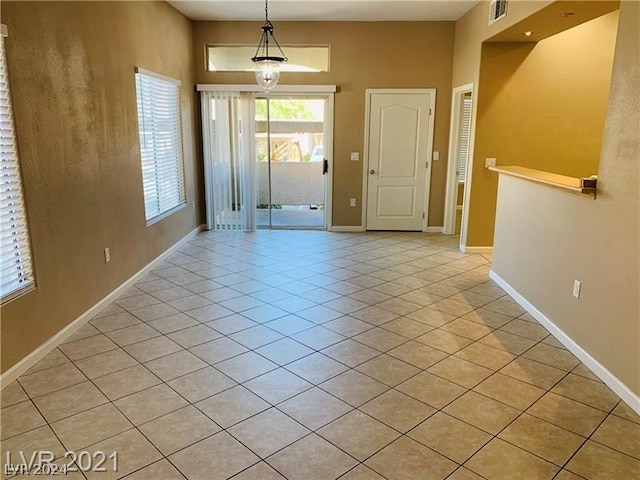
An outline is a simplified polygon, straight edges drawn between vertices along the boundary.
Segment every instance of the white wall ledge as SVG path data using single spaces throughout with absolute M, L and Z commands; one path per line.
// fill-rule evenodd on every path
M 489 167 L 489 170 L 503 174 L 545 185 L 579 194 L 591 196 L 596 199 L 596 186 L 584 186 L 584 180 L 595 184 L 595 180 L 567 176 L 519 166 L 499 166 L 494 167 Z

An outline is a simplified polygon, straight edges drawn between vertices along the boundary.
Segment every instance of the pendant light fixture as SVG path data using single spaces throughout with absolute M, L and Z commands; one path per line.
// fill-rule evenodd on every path
M 277 85 L 280 73 L 280 65 L 288 60 L 287 59 L 273 34 L 274 29 L 273 25 L 268 18 L 268 0 L 265 0 L 265 24 L 261 27 L 262 35 L 254 57 L 252 59 L 255 65 L 255 74 L 258 85 L 268 92 Z M 270 37 L 282 56 L 274 56 L 269 54 L 269 47 Z

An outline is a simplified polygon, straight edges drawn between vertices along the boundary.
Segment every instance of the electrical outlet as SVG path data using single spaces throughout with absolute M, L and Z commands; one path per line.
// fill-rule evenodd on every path
M 110 262 L 111 258 L 110 251 L 110 247 L 109 249 L 108 247 L 104 249 L 104 255 L 105 263 L 106 263 Z
M 351 198 L 350 201 L 350 206 L 352 207 L 356 207 L 356 198 Z
M 496 158 L 485 158 L 485 167 L 487 168 L 496 166 Z
M 440 158 L 440 156 L 439 151 L 434 151 L 433 154 L 433 159 L 434 161 L 438 161 Z
M 577 300 L 580 296 L 581 286 L 581 282 L 577 280 L 574 280 L 572 296 L 573 295 Z
M 195 201 L 196 200 L 192 201 L 192 210 L 195 210 Z
M 353 161 L 359 161 L 359 152 L 351 152 L 350 155 L 350 160 Z

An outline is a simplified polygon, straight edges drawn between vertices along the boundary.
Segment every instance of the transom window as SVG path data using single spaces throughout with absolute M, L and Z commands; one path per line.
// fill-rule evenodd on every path
M 208 45 L 207 50 L 207 71 L 254 71 L 254 65 L 251 59 L 256 53 L 256 45 Z M 282 49 L 289 60 L 280 66 L 280 70 L 286 72 L 329 72 L 329 53 L 330 47 L 326 45 L 315 45 L 301 46 L 283 45 Z

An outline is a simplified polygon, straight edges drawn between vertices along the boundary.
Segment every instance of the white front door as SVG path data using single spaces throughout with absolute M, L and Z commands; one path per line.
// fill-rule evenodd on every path
M 430 174 L 430 159 L 432 146 L 433 126 L 431 111 L 435 102 L 435 90 L 399 90 L 392 92 L 368 91 L 369 112 L 368 125 L 367 205 L 366 226 L 367 230 L 422 231 L 426 229 L 426 214 L 428 210 L 428 197 Z

